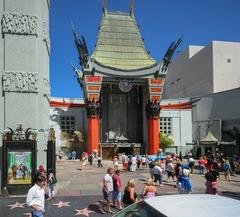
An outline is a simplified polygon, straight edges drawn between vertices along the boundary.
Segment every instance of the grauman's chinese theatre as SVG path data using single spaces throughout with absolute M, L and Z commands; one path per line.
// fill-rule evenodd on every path
M 73 68 L 77 75 L 78 81 L 83 91 L 88 118 L 88 153 L 96 150 L 101 151 L 105 157 L 112 155 L 115 152 L 135 153 L 136 154 L 140 153 L 155 154 L 159 148 L 160 144 L 159 137 L 159 123 L 160 103 L 166 75 L 169 63 L 176 49 L 182 40 L 180 39 L 171 44 L 165 55 L 161 61 L 154 60 L 149 54 L 145 48 L 143 39 L 141 35 L 134 14 L 132 5 L 129 13 L 107 11 L 106 6 L 103 4 L 103 12 L 96 45 L 93 54 L 89 54 L 85 40 L 83 36 L 79 37 L 75 31 L 73 31 L 75 43 L 79 56 L 80 64 L 83 69 L 79 70 L 74 65 Z

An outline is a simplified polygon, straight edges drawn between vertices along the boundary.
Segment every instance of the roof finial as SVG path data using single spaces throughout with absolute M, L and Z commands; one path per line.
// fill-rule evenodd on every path
M 106 15 L 107 11 L 106 6 L 107 8 L 107 0 L 102 0 L 102 7 L 104 15 Z
M 134 15 L 134 10 L 133 12 L 134 8 L 134 0 L 131 0 L 130 3 L 129 8 L 130 6 L 130 14 L 132 18 Z

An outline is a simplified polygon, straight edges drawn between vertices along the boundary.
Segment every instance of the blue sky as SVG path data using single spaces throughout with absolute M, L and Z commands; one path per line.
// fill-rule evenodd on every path
M 154 59 L 161 60 L 168 46 L 184 33 L 184 40 L 182 44 L 179 48 L 179 51 L 183 50 L 190 45 L 207 45 L 211 40 L 230 41 L 236 41 L 240 42 L 240 0 L 170 0 L 166 1 L 160 0 L 135 0 L 135 6 L 134 11 L 136 20 L 139 25 L 142 36 L 145 40 L 145 44 L 146 48 Z M 74 24 L 75 28 L 79 35 L 84 35 L 89 50 L 92 54 L 96 40 L 102 14 L 102 0 L 52 0 L 50 12 L 50 28 L 51 48 L 50 67 L 51 95 L 59 97 L 73 97 L 77 98 L 82 97 L 81 91 L 71 67 L 71 62 L 80 68 L 78 61 L 78 55 L 74 45 L 71 27 L 71 20 Z M 107 7 L 108 11 L 129 11 L 129 0 L 107 0 Z

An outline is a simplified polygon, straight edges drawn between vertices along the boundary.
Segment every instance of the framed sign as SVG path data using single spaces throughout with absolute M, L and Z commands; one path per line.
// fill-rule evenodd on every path
M 3 171 L 4 169 L 3 178 L 3 187 L 12 188 L 19 188 L 31 186 L 33 184 L 33 180 L 36 169 L 36 143 L 34 140 L 24 141 L 19 141 L 15 140 L 17 141 L 3 141 Z
M 21 184 L 19 185 L 26 184 L 32 184 L 32 174 L 33 170 L 32 159 L 32 152 L 30 151 L 8 151 L 7 156 L 7 183 L 8 185 Z

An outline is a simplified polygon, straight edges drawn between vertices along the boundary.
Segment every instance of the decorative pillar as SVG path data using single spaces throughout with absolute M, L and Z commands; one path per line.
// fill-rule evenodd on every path
M 159 132 L 159 119 L 160 107 L 160 103 L 155 101 L 156 102 L 149 102 L 147 105 L 148 124 L 148 154 L 151 155 L 155 155 L 160 147 Z
M 102 82 L 102 77 L 100 76 L 86 75 L 84 78 L 84 91 L 86 99 L 86 108 L 88 120 L 88 153 L 92 153 L 94 151 L 99 151 L 99 133 L 100 121 L 99 121 L 101 110 L 100 98 L 100 94 Z
M 159 120 L 160 108 L 160 104 L 163 88 L 165 81 L 164 75 L 160 78 L 150 78 L 148 79 L 149 97 L 149 101 L 146 107 L 148 120 L 148 154 L 152 155 L 156 155 L 160 147 L 159 130 Z
M 100 103 L 97 101 L 93 100 L 91 101 L 87 101 L 86 107 L 87 111 L 88 121 L 88 153 L 91 153 L 96 150 L 99 151 L 99 119 L 101 107 Z

